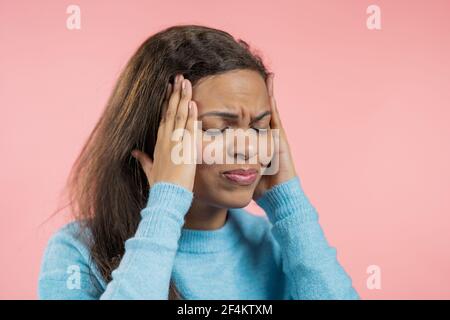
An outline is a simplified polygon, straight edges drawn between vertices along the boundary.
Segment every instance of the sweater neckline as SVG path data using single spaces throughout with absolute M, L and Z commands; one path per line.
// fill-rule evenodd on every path
M 191 253 L 211 253 L 225 251 L 233 247 L 237 243 L 241 236 L 241 232 L 239 226 L 236 215 L 238 214 L 239 209 L 230 208 L 227 212 L 227 217 L 225 223 L 221 228 L 212 230 L 201 230 L 182 228 L 180 238 L 178 244 L 178 250 L 182 252 Z

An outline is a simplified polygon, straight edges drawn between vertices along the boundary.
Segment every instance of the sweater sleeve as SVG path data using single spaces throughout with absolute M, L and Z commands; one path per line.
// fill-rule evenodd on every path
M 165 182 L 157 182 L 150 188 L 148 201 L 146 207 L 141 210 L 141 220 L 134 236 L 125 242 L 125 252 L 118 267 L 111 273 L 112 279 L 106 286 L 104 292 L 99 291 L 94 282 L 88 280 L 89 274 L 93 274 L 85 255 L 69 241 L 63 237 L 57 236 L 49 242 L 44 256 L 39 279 L 39 295 L 41 299 L 167 299 L 172 270 L 185 215 L 189 209 L 193 198 L 192 192 L 178 185 Z M 81 281 L 77 281 L 78 290 L 73 290 L 74 286 L 68 278 L 68 270 L 72 266 L 77 266 L 76 271 L 81 272 Z
M 272 233 L 279 245 L 281 251 L 282 269 L 287 281 L 286 290 L 286 295 L 294 300 L 303 299 L 307 300 L 314 299 L 322 300 L 333 299 L 360 299 L 352 285 L 352 281 L 337 260 L 336 249 L 328 244 L 318 220 L 318 214 L 302 190 L 299 177 L 297 176 L 287 181 L 274 186 L 263 194 L 256 202 L 266 213 L 272 225 Z

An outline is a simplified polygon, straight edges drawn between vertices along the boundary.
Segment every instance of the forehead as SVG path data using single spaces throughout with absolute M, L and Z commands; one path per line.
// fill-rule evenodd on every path
M 209 111 L 218 110 L 233 111 L 237 113 L 246 113 L 255 114 L 269 109 L 269 100 L 265 81 L 261 75 L 257 72 L 252 70 L 234 70 L 222 74 L 206 77 L 197 82 L 193 89 L 193 100 L 197 102 L 199 114 Z

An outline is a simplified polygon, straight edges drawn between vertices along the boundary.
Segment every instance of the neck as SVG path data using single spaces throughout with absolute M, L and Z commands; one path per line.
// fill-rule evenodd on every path
M 187 229 L 202 230 L 211 230 L 218 229 L 224 226 L 227 218 L 227 208 L 220 208 L 214 207 L 198 200 L 194 199 L 192 204 L 190 208 L 185 217 L 185 222 L 183 227 Z

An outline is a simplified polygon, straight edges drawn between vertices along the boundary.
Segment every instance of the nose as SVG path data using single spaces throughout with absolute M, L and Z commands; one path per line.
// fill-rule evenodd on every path
M 249 130 L 239 129 L 230 130 L 227 141 L 227 155 L 239 163 L 246 163 L 248 162 L 257 164 L 256 156 L 258 151 L 257 148 L 258 143 L 257 136 L 254 130 L 248 129 Z

